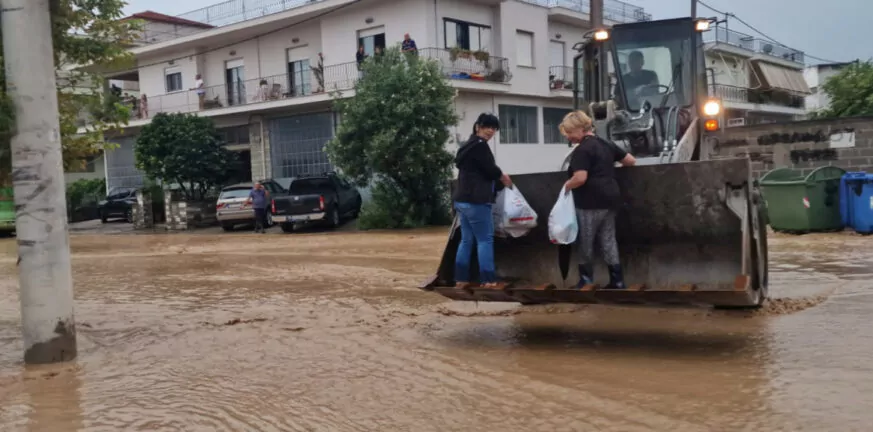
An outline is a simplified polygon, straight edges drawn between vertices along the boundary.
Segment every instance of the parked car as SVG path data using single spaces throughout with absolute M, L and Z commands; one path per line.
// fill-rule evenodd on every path
M 254 184 L 253 182 L 236 184 L 229 186 L 223 188 L 218 198 L 216 206 L 216 217 L 219 223 L 225 231 L 231 231 L 238 225 L 254 225 L 255 220 L 253 207 L 245 205 Z M 270 194 L 271 199 L 287 195 L 286 191 L 280 184 L 273 180 L 267 179 L 260 182 Z M 268 208 L 267 217 L 267 228 L 274 226 L 273 216 L 274 208 Z
M 325 224 L 332 228 L 339 226 L 344 217 L 357 218 L 360 213 L 362 202 L 361 195 L 357 189 L 335 173 L 296 177 L 290 184 L 287 195 L 275 197 L 273 221 L 279 224 L 284 232 L 292 232 L 296 226 L 315 223 L 320 224 Z
M 102 223 L 106 223 L 111 218 L 119 218 L 129 223 L 133 222 L 132 213 L 133 215 L 133 207 L 136 203 L 136 194 L 138 189 L 134 187 L 115 187 L 110 190 L 105 199 L 99 202 L 97 206 L 99 217 Z

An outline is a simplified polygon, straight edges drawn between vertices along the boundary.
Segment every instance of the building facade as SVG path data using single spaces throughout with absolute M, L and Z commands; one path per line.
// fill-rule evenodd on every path
M 259 8 L 261 0 L 236 0 L 175 17 L 149 12 L 137 15 L 146 22 L 143 40 L 131 49 L 138 63 L 135 68 L 106 75 L 113 82 L 134 82 L 141 100 L 124 135 L 112 138 L 120 147 L 107 153 L 105 160 L 108 187 L 141 185 L 144 177 L 134 166 L 133 147 L 139 130 L 159 112 L 183 112 L 212 117 L 226 138 L 227 146 L 247 162 L 249 178 L 282 178 L 332 169 L 322 147 L 333 137 L 339 117 L 332 109 L 332 91 L 341 91 L 344 98 L 353 96 L 358 73 L 355 50 L 361 45 L 369 55 L 377 49 L 400 43 L 407 32 L 416 43 L 420 56 L 437 60 L 458 94 L 454 103 L 461 121 L 452 128 L 453 141 L 446 145 L 452 153 L 469 135 L 476 117 L 482 112 L 498 113 L 503 128 L 491 144 L 498 163 L 510 174 L 559 169 L 567 147 L 556 126 L 572 106 L 574 46 L 590 28 L 587 2 L 536 0 L 290 0 Z M 610 24 L 651 19 L 641 8 L 614 0 L 605 0 L 605 23 Z M 198 75 L 204 87 L 195 90 Z
M 805 99 L 811 92 L 803 76 L 805 56 L 803 52 L 719 26 L 704 34 L 706 63 L 714 81 L 713 94 L 722 100 L 725 109 L 722 124 L 728 127 L 805 119 L 806 114 Z
M 806 97 L 806 108 L 809 113 L 812 113 L 826 109 L 830 106 L 830 98 L 824 91 L 822 87 L 830 78 L 836 75 L 847 66 L 857 63 L 857 62 L 829 63 L 816 65 L 808 67 L 804 70 L 804 77 L 807 83 L 810 88 L 811 94 Z

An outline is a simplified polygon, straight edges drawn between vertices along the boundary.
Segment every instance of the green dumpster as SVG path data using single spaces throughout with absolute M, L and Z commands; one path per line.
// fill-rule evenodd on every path
M 805 176 L 798 170 L 783 168 L 774 169 L 763 176 L 759 182 L 766 205 L 770 225 L 774 230 L 794 232 L 829 231 L 842 229 L 843 225 L 840 210 L 839 193 L 841 179 L 846 170 L 836 167 L 820 167 Z

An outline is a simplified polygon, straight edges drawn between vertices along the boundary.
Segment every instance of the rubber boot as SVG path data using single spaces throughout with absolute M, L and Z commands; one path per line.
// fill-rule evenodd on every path
M 578 267 L 580 279 L 576 287 L 578 289 L 582 289 L 584 286 L 589 285 L 594 283 L 593 278 L 593 269 L 591 265 L 579 265 Z
M 608 266 L 609 276 L 610 281 L 606 289 L 625 289 L 626 287 L 624 282 L 622 269 L 620 264 Z

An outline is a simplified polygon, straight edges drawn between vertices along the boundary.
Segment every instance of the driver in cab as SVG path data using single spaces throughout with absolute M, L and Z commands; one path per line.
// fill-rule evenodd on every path
M 652 85 L 659 85 L 658 77 L 656 73 L 650 70 L 643 69 L 644 63 L 644 55 L 639 51 L 632 51 L 628 57 L 628 66 L 630 70 L 628 73 L 623 76 L 623 80 L 629 89 L 636 89 L 640 87 Z

